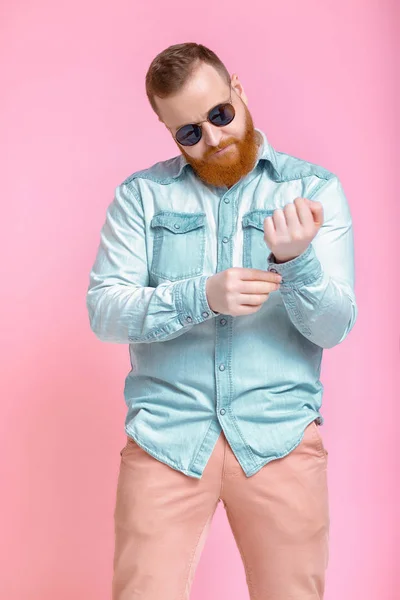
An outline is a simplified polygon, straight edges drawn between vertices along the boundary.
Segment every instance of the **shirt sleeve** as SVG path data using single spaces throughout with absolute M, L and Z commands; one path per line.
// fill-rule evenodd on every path
M 354 244 L 352 222 L 349 206 L 339 179 L 335 176 L 318 185 L 317 189 L 308 197 L 312 200 L 319 200 L 323 206 L 324 222 L 312 242 L 302 254 L 292 260 L 282 263 L 276 263 L 271 252 L 268 258 L 268 270 L 280 273 L 283 278 L 280 289 L 282 298 L 291 320 L 298 330 L 311 341 L 322 348 L 330 348 L 342 342 L 354 326 L 357 316 L 357 308 L 354 290 L 355 279 L 354 270 Z
M 144 212 L 140 196 L 131 183 L 124 183 L 117 187 L 114 198 L 107 209 L 105 221 L 100 233 L 100 242 L 94 264 L 90 272 L 86 301 L 91 329 L 99 339 L 106 342 L 123 343 L 145 343 L 166 341 L 182 335 L 195 325 L 216 316 L 208 304 L 206 293 L 206 281 L 208 276 L 202 275 L 174 282 L 162 283 L 155 288 L 149 286 Z

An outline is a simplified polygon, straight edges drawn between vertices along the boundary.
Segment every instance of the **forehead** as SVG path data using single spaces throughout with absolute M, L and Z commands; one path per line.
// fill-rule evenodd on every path
M 228 101 L 230 96 L 230 88 L 228 84 L 214 68 L 209 65 L 202 65 L 195 73 L 178 94 L 163 99 L 157 98 L 156 100 L 163 122 L 172 129 L 176 129 L 185 124 L 190 123 L 195 123 L 205 119 L 209 110 L 219 103 Z

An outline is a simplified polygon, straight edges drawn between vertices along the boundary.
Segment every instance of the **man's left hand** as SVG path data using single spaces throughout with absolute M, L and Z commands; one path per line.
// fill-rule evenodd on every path
M 264 219 L 264 238 L 275 258 L 276 262 L 286 262 L 295 258 L 304 252 L 316 235 L 323 223 L 323 207 L 320 202 L 298 197 L 291 203 L 286 204 L 283 209 L 278 208 L 274 210 L 273 215 Z

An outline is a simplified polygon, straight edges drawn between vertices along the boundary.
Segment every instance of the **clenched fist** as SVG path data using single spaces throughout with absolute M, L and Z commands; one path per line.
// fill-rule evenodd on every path
M 318 232 L 323 223 L 323 207 L 321 203 L 317 201 L 312 201 L 306 198 L 296 198 L 293 203 L 286 204 L 283 209 L 275 209 L 273 215 L 264 219 L 264 238 L 275 258 L 276 262 L 285 262 L 294 259 L 305 251 Z
M 232 267 L 209 277 L 206 282 L 206 293 L 209 306 L 213 311 L 234 316 L 240 316 L 250 314 L 257 312 L 268 298 L 270 293 L 279 289 L 282 276 L 272 272 L 256 269 L 248 268 Z

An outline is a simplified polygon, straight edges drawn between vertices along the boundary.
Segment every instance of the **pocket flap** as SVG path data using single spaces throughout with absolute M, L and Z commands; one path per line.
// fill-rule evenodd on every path
M 151 227 L 164 227 L 174 233 L 185 233 L 199 227 L 204 226 L 206 214 L 204 213 L 178 213 L 167 211 L 154 215 L 151 221 Z
M 272 215 L 275 209 L 255 209 L 245 214 L 242 219 L 242 228 L 249 227 L 254 227 L 262 231 L 264 230 L 264 219 L 267 217 Z

